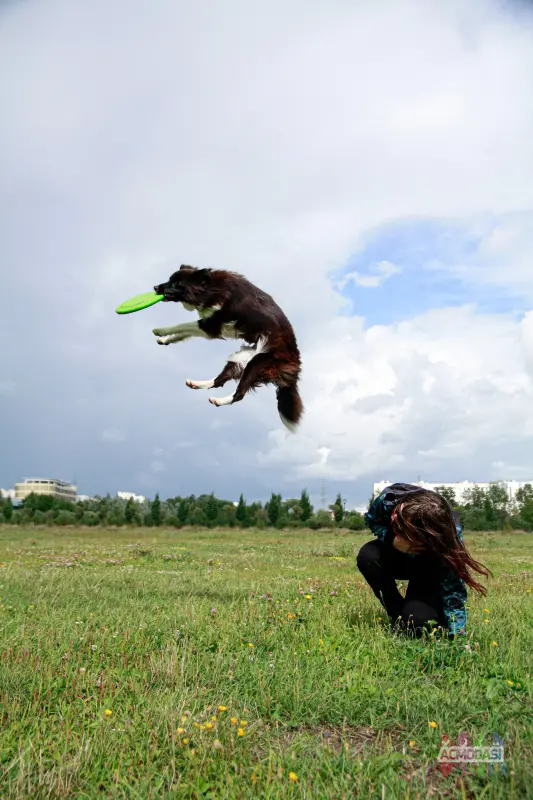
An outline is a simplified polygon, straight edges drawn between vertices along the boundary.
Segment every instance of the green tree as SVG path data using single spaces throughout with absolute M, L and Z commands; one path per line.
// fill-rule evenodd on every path
M 3 513 L 4 520 L 9 524 L 12 520 L 14 511 L 12 502 L 10 497 L 6 497 L 4 504 Z
M 484 509 L 485 504 L 486 494 L 485 490 L 478 486 L 475 486 L 471 489 L 467 489 L 464 494 L 464 504 L 466 508 Z
M 119 527 L 125 524 L 125 520 L 124 507 L 121 502 L 114 502 L 111 507 L 107 519 L 107 523 L 111 526 L 115 526 Z
M 320 509 L 313 516 L 309 521 L 309 525 L 312 529 L 316 530 L 324 528 L 329 528 L 334 527 L 334 518 L 333 520 L 331 514 L 328 510 Z
M 334 520 L 337 525 L 339 525 L 343 522 L 344 516 L 344 506 L 342 498 L 340 492 L 337 496 L 334 504 L 330 506 L 330 510 L 334 513 Z
M 135 502 L 131 496 L 126 503 L 124 513 L 124 517 L 127 525 L 132 525 L 135 521 L 137 516 L 137 512 Z
M 249 508 L 249 518 L 251 526 L 259 529 L 263 529 L 267 527 L 268 523 L 268 517 L 266 508 L 263 508 L 260 503 L 254 503 Z
M 526 484 L 517 490 L 516 495 L 516 501 L 519 507 L 524 505 L 528 501 L 533 501 L 533 488 L 531 484 Z
M 268 522 L 271 527 L 275 527 L 279 525 L 281 518 L 281 495 L 272 493 L 271 497 L 266 506 Z
M 55 519 L 55 524 L 61 526 L 74 525 L 76 521 L 76 516 L 74 512 L 63 510 L 61 510 L 57 515 Z
M 93 527 L 99 525 L 99 518 L 98 514 L 93 511 L 86 511 L 83 516 L 81 521 L 82 525 L 89 526 Z
M 47 521 L 46 516 L 46 512 L 45 512 L 38 509 L 34 512 L 33 517 L 33 524 L 36 525 L 45 525 Z
M 212 492 L 207 499 L 207 501 L 205 504 L 204 512 L 208 520 L 209 524 L 214 524 L 218 514 L 219 504 L 215 496 Z
M 533 529 L 533 500 L 527 500 L 524 504 L 522 508 L 521 514 L 521 518 L 525 525 L 527 530 L 532 531 Z
M 207 516 L 200 506 L 196 506 L 192 511 L 189 516 L 189 523 L 194 526 L 206 526 L 208 522 Z
M 110 508 L 111 502 L 111 498 L 108 493 L 105 497 L 100 499 L 97 505 L 96 513 L 98 513 L 101 525 L 107 525 L 107 519 Z
M 241 527 L 247 527 L 249 523 L 248 512 L 245 500 L 243 494 L 241 494 L 239 500 L 235 515 L 237 521 Z
M 153 526 L 159 526 L 161 523 L 161 502 L 158 494 L 156 494 L 153 502 L 152 500 L 150 514 Z
M 179 503 L 178 510 L 178 520 L 181 525 L 186 525 L 189 513 L 189 505 L 185 499 L 181 499 Z
M 457 506 L 457 502 L 455 492 L 452 487 L 441 486 L 437 486 L 435 490 L 436 492 L 447 500 L 450 505 L 454 508 Z
M 310 501 L 309 496 L 307 489 L 304 489 L 301 494 L 300 503 L 301 513 L 300 518 L 303 523 L 307 523 L 311 517 L 313 513 L 313 507 Z
M 345 520 L 345 524 L 348 529 L 353 530 L 365 530 L 365 523 L 363 515 L 356 511 L 352 510 L 347 513 Z

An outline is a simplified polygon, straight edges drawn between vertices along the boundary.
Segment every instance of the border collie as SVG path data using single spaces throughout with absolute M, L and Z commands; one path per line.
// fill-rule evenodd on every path
M 301 369 L 301 359 L 295 335 L 290 322 L 271 296 L 255 286 L 240 274 L 223 270 L 203 269 L 182 265 L 167 282 L 153 287 L 156 293 L 163 295 L 164 301 L 180 302 L 187 311 L 198 311 L 199 319 L 171 327 L 153 329 L 159 345 L 167 345 L 194 337 L 213 339 L 241 339 L 246 342 L 237 353 L 230 355 L 222 372 L 212 380 L 187 380 L 186 385 L 193 389 L 207 389 L 223 387 L 230 380 L 238 381 L 234 394 L 219 398 L 210 397 L 209 401 L 216 406 L 229 405 L 242 400 L 247 392 L 271 383 L 276 386 L 277 406 L 282 421 L 289 430 L 294 432 L 303 413 L 303 404 L 298 391 L 298 385 Z

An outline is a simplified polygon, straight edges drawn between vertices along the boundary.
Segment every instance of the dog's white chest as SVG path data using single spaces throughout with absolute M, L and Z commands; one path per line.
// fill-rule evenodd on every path
M 216 311 L 220 309 L 220 306 L 217 305 L 212 307 L 196 307 L 185 302 L 181 304 L 184 308 L 184 309 L 190 312 L 196 311 L 201 319 L 206 319 L 212 316 Z

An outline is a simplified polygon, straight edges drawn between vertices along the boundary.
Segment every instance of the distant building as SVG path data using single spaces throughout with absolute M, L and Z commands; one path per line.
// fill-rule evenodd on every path
M 77 487 L 67 482 L 56 479 L 32 478 L 28 478 L 23 481 L 15 484 L 14 491 L 16 500 L 23 500 L 31 494 L 51 496 L 59 499 L 63 499 L 75 502 L 77 498 L 76 493 Z
M 515 500 L 517 492 L 527 484 L 533 485 L 533 480 L 529 481 L 505 481 L 483 482 L 477 483 L 469 481 L 464 481 L 452 483 L 431 483 L 423 481 L 417 481 L 412 484 L 422 488 L 430 490 L 435 490 L 439 487 L 444 487 L 447 489 L 453 490 L 456 500 L 460 505 L 465 499 L 466 493 L 475 488 L 485 490 L 489 489 L 491 485 L 497 484 L 505 488 L 510 502 Z M 387 486 L 391 485 L 392 481 L 382 481 L 373 484 L 373 493 L 374 497 L 381 493 Z
M 134 502 L 139 503 L 144 503 L 147 499 L 143 496 L 128 492 L 124 492 L 118 491 L 117 496 L 121 499 L 126 500 L 133 499 Z
M 5 499 L 10 498 L 12 501 L 15 500 L 15 493 L 14 489 L 4 490 L 6 489 L 0 488 L 0 498 L 4 498 Z

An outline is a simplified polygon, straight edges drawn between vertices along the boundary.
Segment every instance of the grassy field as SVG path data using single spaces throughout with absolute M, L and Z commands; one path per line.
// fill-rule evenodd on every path
M 532 643 L 533 639 L 533 535 L 482 534 L 466 536 L 474 553 L 494 570 L 487 600 L 470 597 L 468 636 L 459 644 L 440 641 L 406 641 L 393 637 L 382 627 L 380 608 L 357 572 L 353 550 L 371 537 L 344 532 L 191 530 L 123 530 L 28 529 L 0 527 L 0 712 L 0 798 L 242 798 L 445 797 L 516 798 L 533 796 Z M 506 773 L 483 764 L 443 775 L 437 760 L 443 733 L 455 742 L 463 731 L 474 744 L 491 744 L 493 732 L 504 739 Z

